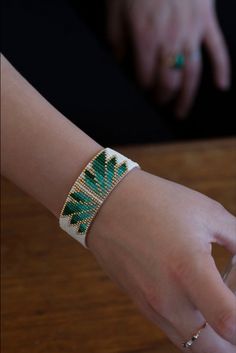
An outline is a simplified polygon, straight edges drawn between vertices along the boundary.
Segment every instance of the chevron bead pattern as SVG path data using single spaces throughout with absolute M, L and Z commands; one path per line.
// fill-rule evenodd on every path
M 109 148 L 106 148 L 96 155 L 83 171 L 72 187 L 68 195 L 60 216 L 59 222 L 62 229 L 63 229 L 86 247 L 86 236 L 88 229 L 102 204 L 112 190 L 118 183 L 129 171 L 139 165 L 128 159 L 117 152 Z

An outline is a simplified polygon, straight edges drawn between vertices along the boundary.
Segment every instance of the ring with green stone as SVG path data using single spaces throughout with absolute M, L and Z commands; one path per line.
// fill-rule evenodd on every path
M 180 70 L 181 69 L 185 66 L 185 60 L 186 62 L 184 54 L 176 54 L 173 58 L 170 67 L 174 69 Z

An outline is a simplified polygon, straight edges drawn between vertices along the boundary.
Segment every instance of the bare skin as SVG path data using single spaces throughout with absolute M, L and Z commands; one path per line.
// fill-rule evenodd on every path
M 222 32 L 219 25 L 215 10 L 215 1 L 211 0 L 107 0 L 108 14 L 107 18 L 108 26 L 108 35 L 118 57 L 124 56 L 127 46 L 127 37 L 131 38 L 134 49 L 134 58 L 138 78 L 143 85 L 153 91 L 154 96 L 159 103 L 167 103 L 173 99 L 176 99 L 175 113 L 182 118 L 189 112 L 196 94 L 201 75 L 202 61 L 200 53 L 202 45 L 208 53 L 212 68 L 215 84 L 220 89 L 227 89 L 230 84 L 230 68 L 229 57 Z M 165 62 L 168 57 L 179 53 L 184 53 L 186 57 L 186 64 L 183 70 L 170 69 Z
M 145 172 L 136 168 L 129 173 L 117 186 L 109 196 L 97 216 L 88 235 L 88 246 L 106 272 L 137 304 L 140 309 L 150 320 L 154 321 L 182 351 L 182 341 L 190 338 L 192 333 L 206 320 L 209 324 L 193 347 L 194 353 L 236 353 L 236 298 L 223 282 L 211 255 L 211 244 L 215 242 L 225 246 L 231 253 L 236 254 L 236 219 L 218 203 L 197 192 Z M 2 174 L 38 200 L 58 218 L 60 211 L 71 186 L 86 164 L 102 147 L 81 131 L 54 108 L 2 57 Z

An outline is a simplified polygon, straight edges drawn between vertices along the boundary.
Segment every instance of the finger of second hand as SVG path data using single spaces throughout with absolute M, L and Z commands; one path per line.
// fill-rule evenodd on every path
M 202 61 L 200 53 L 196 50 L 186 55 L 186 61 L 185 65 L 183 69 L 183 78 L 182 83 L 177 100 L 176 107 L 176 114 L 179 119 L 184 118 L 189 111 L 192 105 L 198 89 L 201 74 L 202 66 Z
M 156 53 L 158 50 L 158 37 L 154 36 L 154 32 L 150 32 L 144 29 L 142 31 L 138 31 L 133 29 L 134 45 L 135 63 L 137 75 L 139 81 L 143 86 L 147 88 L 151 86 L 153 77 L 154 76 L 155 68 Z
M 171 57 L 178 53 L 180 45 L 172 48 L 171 47 L 167 48 L 160 48 L 158 55 L 158 58 L 156 66 L 155 88 L 155 98 L 159 104 L 164 104 L 170 101 L 174 98 L 181 86 L 182 78 L 182 74 L 181 70 L 176 70 L 171 67 L 169 62 Z
M 178 91 L 181 86 L 182 77 L 182 73 L 180 71 L 165 67 L 160 67 L 158 71 L 157 72 L 155 95 L 156 100 L 161 104 L 164 104 L 168 102 L 174 98 Z
M 217 21 L 216 17 L 213 17 L 209 22 L 207 30 L 205 35 L 204 42 L 207 51 L 211 60 L 213 68 L 214 79 L 216 84 L 220 89 L 225 90 L 229 89 L 230 85 L 231 78 L 231 74 L 230 59 L 226 43 L 222 32 Z

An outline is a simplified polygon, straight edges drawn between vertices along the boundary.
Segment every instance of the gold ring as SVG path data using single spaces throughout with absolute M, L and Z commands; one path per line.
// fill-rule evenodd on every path
M 199 338 L 200 335 L 202 330 L 206 327 L 207 323 L 205 322 L 192 337 L 187 341 L 183 343 L 183 347 L 186 348 L 191 348 L 191 347 L 195 341 Z

